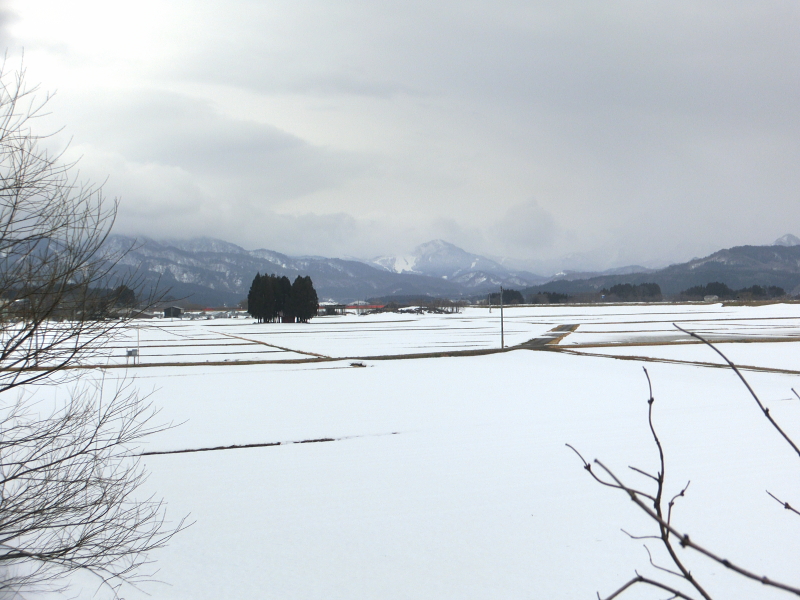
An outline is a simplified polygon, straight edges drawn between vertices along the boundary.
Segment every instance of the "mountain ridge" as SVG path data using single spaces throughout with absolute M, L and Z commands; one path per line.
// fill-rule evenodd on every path
M 546 291 L 570 294 L 593 293 L 619 283 L 658 283 L 665 295 L 670 296 L 690 287 L 720 281 L 735 289 L 756 285 L 776 285 L 794 294 L 800 294 L 800 244 L 790 244 L 792 236 L 784 236 L 770 246 L 741 246 L 720 250 L 708 256 L 654 270 L 633 265 L 600 272 L 563 272 L 550 277 L 508 269 L 496 261 L 464 250 L 443 240 L 434 240 L 418 246 L 411 255 L 400 257 L 404 262 L 398 266 L 396 257 L 361 260 L 289 255 L 263 248 L 247 250 L 235 244 L 210 237 L 160 241 L 145 237 L 136 238 L 114 234 L 105 243 L 110 255 L 119 257 L 116 270 L 136 274 L 146 289 L 170 289 L 169 295 L 197 304 L 234 306 L 244 299 L 256 272 L 283 275 L 292 279 L 299 275 L 311 275 L 320 298 L 346 302 L 374 297 L 411 296 L 447 297 L 453 299 L 478 297 L 501 286 L 520 290 L 525 295 Z
M 546 291 L 570 294 L 593 293 L 616 284 L 658 283 L 665 295 L 674 295 L 690 287 L 716 281 L 722 282 L 734 289 L 739 289 L 755 285 L 772 285 L 784 288 L 791 295 L 800 294 L 800 245 L 784 245 L 754 246 L 746 245 L 719 250 L 705 257 L 693 259 L 687 262 L 675 264 L 650 272 L 599 276 L 578 280 L 553 281 L 523 290 L 524 295 Z
M 506 272 L 496 273 L 456 270 L 453 279 L 416 272 L 393 272 L 362 261 L 311 256 L 291 256 L 263 248 L 249 251 L 234 244 L 210 237 L 185 240 L 157 240 L 147 237 L 136 238 L 115 234 L 106 241 L 106 251 L 119 257 L 117 269 L 137 274 L 147 289 L 170 289 L 170 296 L 205 305 L 234 305 L 244 298 L 256 273 L 272 273 L 293 278 L 299 275 L 310 275 L 321 298 L 344 302 L 370 297 L 398 295 L 437 296 L 460 298 L 504 285 L 525 286 L 532 282 Z M 458 251 L 468 254 L 454 246 L 450 245 Z

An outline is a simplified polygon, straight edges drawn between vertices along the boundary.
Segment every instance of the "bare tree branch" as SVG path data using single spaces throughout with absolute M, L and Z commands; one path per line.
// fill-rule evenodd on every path
M 130 311 L 120 319 L 119 307 L 129 310 L 135 302 L 136 278 L 116 276 L 120 255 L 111 254 L 104 248 L 117 214 L 117 201 L 105 199 L 101 186 L 79 181 L 74 162 L 64 161 L 64 152 L 52 153 L 42 144 L 49 136 L 34 133 L 33 122 L 43 116 L 50 96 L 37 97 L 38 88 L 26 86 L 24 69 L 9 73 L 4 60 L 0 69 L 0 395 L 0 430 L 0 594 L 50 588 L 78 569 L 93 573 L 116 594 L 123 582 L 134 584 L 150 577 L 142 569 L 151 562 L 148 552 L 161 547 L 186 524 L 183 519 L 172 525 L 166 519 L 164 502 L 154 497 L 137 497 L 147 475 L 137 457 L 141 440 L 168 427 L 154 424 L 155 410 L 128 385 L 119 385 L 109 397 L 103 381 L 82 380 L 79 371 L 70 369 L 89 358 L 96 358 L 129 322 Z M 36 402 L 36 386 L 72 382 L 71 397 L 48 411 Z M 9 393 L 16 389 L 17 401 L 9 401 Z
M 721 565 L 745 577 L 769 586 L 784 590 L 800 596 L 800 588 L 778 582 L 766 576 L 757 574 L 739 566 L 696 543 L 691 539 L 688 533 L 682 533 L 665 521 L 653 510 L 641 501 L 634 490 L 627 488 L 599 459 L 593 462 L 601 467 L 611 478 L 619 489 L 627 492 L 632 501 L 660 526 L 678 539 L 681 546 L 685 548 L 690 548 L 707 557 Z
M 710 600 L 710 596 L 694 577 L 677 554 L 673 539 L 683 548 L 688 548 L 746 578 L 800 597 L 800 588 L 774 580 L 766 575 L 759 575 L 727 559 L 697 543 L 686 533 L 680 531 L 672 523 L 673 509 L 677 499 L 685 496 L 688 489 L 689 483 L 669 500 L 665 516 L 663 508 L 666 464 L 664 450 L 654 425 L 653 416 L 654 397 L 649 373 L 644 369 L 649 388 L 648 409 L 648 425 L 658 452 L 659 470 L 655 476 L 641 469 L 628 467 L 632 470 L 654 481 L 656 485 L 655 494 L 650 494 L 624 484 L 610 468 L 597 459 L 590 463 L 572 446 L 567 444 L 577 455 L 583 463 L 584 467 L 597 482 L 607 487 L 623 491 L 642 511 L 656 523 L 659 529 L 659 536 L 634 536 L 623 530 L 632 539 L 660 539 L 677 570 L 670 569 L 656 564 L 646 546 L 651 565 L 658 570 L 680 578 L 692 585 L 703 598 Z M 736 367 L 725 355 L 699 335 L 686 332 L 710 346 L 727 362 L 747 388 L 769 421 L 794 450 L 798 448 L 771 416 L 752 388 Z M 628 582 L 607 599 L 615 598 L 634 585 L 640 583 L 646 583 L 673 593 L 675 598 L 686 598 L 682 593 L 658 582 L 642 578 L 637 572 L 637 577 Z M 769 495 L 787 509 L 800 516 L 800 512 L 768 491 Z M 599 471 L 592 468 L 593 464 L 599 467 Z
M 788 503 L 781 500 L 767 490 L 766 493 L 774 499 L 786 509 L 800 516 L 800 512 Z
M 680 598 L 686 600 L 695 600 L 695 599 L 672 587 L 657 581 L 642 576 L 637 573 L 635 577 L 629 581 L 620 588 L 610 595 L 601 599 L 599 592 L 597 595 L 598 599 L 603 600 L 612 600 L 618 597 L 627 590 L 637 584 L 642 584 L 666 591 L 667 591 L 673 594 L 672 598 Z
M 721 351 L 715 346 L 700 335 L 682 328 L 676 324 L 672 324 L 679 330 L 697 339 L 708 346 L 720 356 L 736 374 L 747 389 L 755 401 L 762 412 L 772 425 L 800 458 L 800 448 L 780 426 L 771 415 L 769 409 L 762 403 L 760 399 L 736 365 Z

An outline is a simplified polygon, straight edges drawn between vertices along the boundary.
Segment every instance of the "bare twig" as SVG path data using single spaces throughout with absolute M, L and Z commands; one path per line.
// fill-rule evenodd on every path
M 94 386 L 73 369 L 87 359 L 104 355 L 104 347 L 130 323 L 129 309 L 135 302 L 135 280 L 115 275 L 122 254 L 109 253 L 106 244 L 116 218 L 118 203 L 103 196 L 102 186 L 80 181 L 75 162 L 64 161 L 64 151 L 53 153 L 43 146 L 48 135 L 34 133 L 33 122 L 44 115 L 50 96 L 37 97 L 37 87 L 26 86 L 24 68 L 9 73 L 4 61 L 0 67 L 0 393 L 18 390 L 19 400 L 0 402 L 0 596 L 48 587 L 78 569 L 92 573 L 116 593 L 123 581 L 134 584 L 144 576 L 141 569 L 150 562 L 148 552 L 164 545 L 185 523 L 168 524 L 161 500 L 135 497 L 147 475 L 138 461 L 129 456 L 142 439 L 165 428 L 151 424 L 155 413 L 130 387 L 122 386 L 104 400 L 103 381 Z M 66 381 L 75 383 L 72 396 L 49 412 L 34 404 L 30 387 Z
M 657 482 L 659 481 L 659 478 L 643 470 L 636 467 L 630 466 L 628 468 L 636 472 Z
M 695 579 L 691 573 L 678 556 L 670 538 L 671 529 L 665 524 L 662 506 L 665 473 L 666 469 L 663 447 L 657 434 L 653 421 L 653 408 L 655 401 L 652 390 L 652 383 L 647 369 L 643 367 L 648 384 L 649 395 L 648 402 L 648 422 L 651 434 L 658 450 L 659 456 L 660 468 L 657 478 L 657 491 L 653 506 L 654 513 L 658 518 L 662 543 L 676 566 L 681 573 L 683 578 L 693 586 L 701 596 L 707 600 L 711 600 L 711 598 L 701 585 Z
M 670 586 L 654 580 L 642 576 L 637 573 L 635 577 L 629 581 L 620 588 L 610 595 L 601 599 L 601 598 L 598 592 L 597 596 L 599 600 L 612 600 L 618 597 L 628 589 L 637 584 L 642 584 L 666 591 L 672 593 L 674 598 L 680 598 L 684 600 L 693 600 L 695 599 Z
M 743 576 L 768 586 L 777 588 L 800 596 L 800 588 L 778 582 L 764 575 L 759 575 L 741 567 L 703 547 L 692 540 L 688 533 L 682 533 L 665 521 L 653 510 L 641 501 L 634 490 L 628 488 L 601 462 L 595 459 L 594 463 L 601 467 L 603 471 L 609 475 L 618 489 L 626 491 L 633 502 L 664 529 L 668 531 L 678 539 L 681 546 L 685 548 L 690 548 L 707 557 L 721 565 Z
M 636 540 L 647 540 L 645 539 L 661 540 L 660 536 L 654 535 L 646 535 L 638 536 L 630 533 L 624 529 L 621 529 L 622 532 L 630 538 Z
M 710 600 L 710 596 L 686 567 L 678 555 L 673 544 L 674 539 L 683 548 L 689 548 L 732 571 L 746 578 L 800 597 L 800 588 L 774 580 L 765 575 L 759 575 L 727 559 L 697 543 L 686 533 L 679 531 L 672 523 L 673 508 L 678 498 L 684 497 L 689 487 L 689 482 L 669 500 L 665 517 L 663 506 L 666 464 L 664 450 L 653 422 L 654 397 L 652 391 L 652 384 L 648 372 L 644 369 L 649 388 L 648 409 L 648 423 L 652 437 L 658 451 L 659 469 L 656 476 L 634 467 L 630 469 L 656 482 L 656 494 L 649 494 L 623 483 L 610 468 L 597 459 L 590 463 L 571 445 L 566 444 L 580 458 L 585 468 L 596 481 L 605 486 L 625 492 L 636 505 L 659 526 L 659 536 L 634 536 L 623 530 L 632 539 L 660 539 L 677 570 L 671 569 L 655 564 L 649 549 L 645 545 L 652 567 L 680 578 L 692 585 L 705 600 Z M 737 374 L 773 426 L 796 451 L 797 446 L 774 420 L 736 366 L 721 352 L 699 335 L 686 332 L 707 344 L 719 354 Z M 676 598 L 689 598 L 681 592 L 659 582 L 642 577 L 638 574 L 605 600 L 612 600 L 634 585 L 642 583 L 668 591 Z M 766 492 L 786 509 L 800 515 L 800 511 L 768 492 Z M 593 468 L 595 464 L 599 470 Z
M 671 522 L 672 510 L 676 502 L 679 497 L 684 497 L 687 490 L 691 482 L 689 481 L 684 488 L 671 499 L 668 506 L 668 511 L 667 522 L 669 523 Z
M 676 324 L 672 324 L 679 330 L 699 340 L 708 346 L 720 356 L 736 374 L 747 389 L 757 404 L 759 408 L 768 420 L 795 452 L 800 457 L 800 448 L 780 426 L 770 413 L 769 409 L 765 406 L 736 365 L 721 351 L 715 346 L 700 335 L 682 328 Z
M 662 571 L 680 578 L 682 578 L 683 574 L 661 566 L 656 564 L 653 560 L 652 554 L 646 544 L 644 547 L 648 555 L 649 561 L 651 565 L 658 570 Z
M 774 499 L 786 509 L 800 516 L 800 511 L 792 506 L 787 502 L 781 500 L 767 490 L 766 493 Z

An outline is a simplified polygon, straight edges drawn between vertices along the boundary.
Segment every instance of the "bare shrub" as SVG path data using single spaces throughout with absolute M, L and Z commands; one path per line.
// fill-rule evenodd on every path
M 115 306 L 124 301 L 130 311 L 135 282 L 115 276 L 118 257 L 108 256 L 103 246 L 116 218 L 117 201 L 104 198 L 101 187 L 79 181 L 74 165 L 44 148 L 46 137 L 34 133 L 32 126 L 44 113 L 49 97 L 37 97 L 37 87 L 26 87 L 24 68 L 10 73 L 4 63 L 0 69 L 0 592 L 11 594 L 63 584 L 63 578 L 77 570 L 92 572 L 116 593 L 123 581 L 135 583 L 145 577 L 140 568 L 148 562 L 147 552 L 163 545 L 183 523 L 171 528 L 166 525 L 162 501 L 137 496 L 145 473 L 134 457 L 139 441 L 164 428 L 153 424 L 154 411 L 129 385 L 119 386 L 109 398 L 104 396 L 103 383 L 91 382 L 77 367 L 96 356 L 130 319 L 113 314 Z M 31 388 L 71 382 L 72 396 L 61 405 L 45 411 Z

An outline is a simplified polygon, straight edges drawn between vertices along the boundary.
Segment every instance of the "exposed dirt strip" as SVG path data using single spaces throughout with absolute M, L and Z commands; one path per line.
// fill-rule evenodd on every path
M 544 336 L 532 339 L 517 346 L 518 348 L 533 349 L 538 349 L 544 346 L 557 344 L 561 341 L 568 335 L 576 330 L 579 326 L 579 324 L 566 324 L 562 325 L 559 325 L 548 331 Z
M 335 438 L 327 438 L 311 439 L 296 441 L 272 442 L 235 445 L 222 446 L 162 451 L 149 451 L 138 454 L 140 456 L 167 455 L 227 450 L 258 448 L 298 444 L 319 443 L 337 441 L 367 437 L 374 437 L 392 435 L 396 435 L 401 432 L 393 432 L 386 434 L 360 435 Z
M 477 356 L 501 353 L 520 349 L 519 345 L 514 347 L 498 348 L 489 348 L 469 350 L 445 350 L 433 352 L 392 355 L 386 355 L 366 356 L 342 358 L 337 360 L 370 360 L 374 361 L 387 360 L 422 359 L 423 358 L 443 358 L 469 356 Z
M 548 350 L 578 356 L 607 358 L 619 360 L 674 364 L 686 365 L 713 368 L 730 369 L 729 365 L 725 363 L 713 363 L 701 361 L 694 361 L 630 355 L 612 355 L 577 351 L 572 349 L 562 348 L 550 348 Z M 776 373 L 781 374 L 800 375 L 800 371 L 795 370 L 736 364 L 737 369 L 757 372 Z
M 251 339 L 223 332 L 219 332 L 223 335 L 234 338 L 270 347 L 279 349 L 285 351 L 311 356 L 319 358 L 330 358 L 330 357 L 320 354 L 287 348 L 271 344 L 258 340 Z
M 796 317 L 776 316 L 778 317 L 732 317 L 710 318 L 677 318 L 658 320 L 660 319 L 653 319 L 634 321 L 611 321 L 589 320 L 583 322 L 587 325 L 618 325 L 639 324 L 672 323 L 711 323 L 734 322 L 765 321 L 785 320 L 786 321 L 796 321 Z M 662 313 L 665 315 L 676 315 L 676 313 Z
M 702 344 L 702 342 L 694 339 L 676 340 L 629 342 L 601 342 L 569 345 L 564 347 L 571 349 L 598 348 L 625 347 L 670 346 Z M 751 337 L 723 338 L 715 339 L 713 334 L 704 334 L 712 343 L 717 344 L 740 343 L 773 343 L 800 342 L 800 338 L 796 337 Z
M 513 347 L 466 350 L 446 350 L 424 353 L 366 356 L 338 357 L 314 356 L 307 358 L 285 359 L 206 361 L 195 361 L 127 364 L 106 364 L 68 365 L 59 370 L 86 369 L 136 369 L 140 368 L 216 366 L 243 366 L 277 364 L 305 364 L 342 361 L 368 361 L 455 357 L 462 356 L 477 356 L 507 352 L 522 349 L 518 346 Z M 40 371 L 51 370 L 46 367 L 30 367 L 22 370 L 31 371 Z M 0 372 L 20 370 L 21 369 L 0 369 Z

